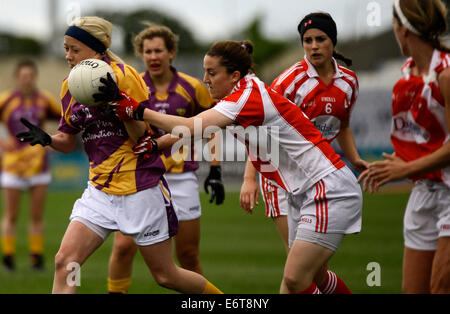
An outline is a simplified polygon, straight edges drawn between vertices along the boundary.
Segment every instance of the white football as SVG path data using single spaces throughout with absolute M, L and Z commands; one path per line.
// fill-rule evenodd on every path
M 100 81 L 101 77 L 107 78 L 107 73 L 109 72 L 116 83 L 117 81 L 112 68 L 104 61 L 97 59 L 85 59 L 77 64 L 69 73 L 68 82 L 68 87 L 71 95 L 77 102 L 86 106 L 94 106 L 100 104 L 94 100 L 93 95 L 94 94 L 99 92 L 98 87 L 103 85 Z

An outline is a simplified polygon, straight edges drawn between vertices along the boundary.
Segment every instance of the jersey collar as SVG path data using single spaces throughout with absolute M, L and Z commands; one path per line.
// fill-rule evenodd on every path
M 175 67 L 171 66 L 170 67 L 171 72 L 172 70 L 173 76 L 169 86 L 167 90 L 167 93 L 171 93 L 175 91 L 178 81 L 178 72 Z M 144 79 L 146 82 L 148 86 L 149 90 L 152 94 L 156 93 L 156 89 L 152 81 L 151 80 L 149 73 L 147 69 L 145 72 Z
M 439 50 L 435 49 L 433 52 L 427 76 L 423 76 L 422 78 L 425 84 L 431 83 L 437 80 L 437 76 L 436 69 L 438 66 L 440 62 L 439 54 Z M 402 68 L 402 74 L 408 81 L 411 75 L 411 73 L 412 67 L 414 67 L 415 63 L 412 57 L 409 57 L 405 63 Z
M 307 75 L 311 78 L 315 77 L 319 77 L 319 76 L 315 68 L 309 61 L 305 54 L 304 59 L 307 65 Z M 333 78 L 338 78 L 342 77 L 343 73 L 339 68 L 338 64 L 334 57 L 332 57 L 332 61 L 335 68 L 335 73 Z

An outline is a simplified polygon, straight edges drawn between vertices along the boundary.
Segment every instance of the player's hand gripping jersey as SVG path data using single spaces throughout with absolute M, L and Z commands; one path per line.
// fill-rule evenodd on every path
M 21 91 L 17 90 L 11 90 L 3 93 L 0 97 L 0 112 L 1 120 L 7 128 L 9 135 L 9 141 L 13 144 L 14 149 L 3 152 L 2 161 L 2 171 L 21 177 L 28 178 L 48 171 L 48 158 L 47 149 L 39 145 L 32 146 L 27 143 L 19 141 L 14 135 L 28 130 L 20 121 L 20 118 L 25 118 L 33 124 L 41 128 L 47 118 L 58 119 L 61 117 L 61 109 L 56 100 L 50 93 L 42 90 L 37 90 L 31 98 L 25 99 Z
M 96 106 L 87 107 L 75 101 L 69 91 L 66 77 L 62 85 L 61 96 L 63 115 L 58 129 L 63 133 L 75 134 L 82 132 L 81 138 L 90 163 L 90 172 L 89 177 L 92 184 L 98 189 L 111 194 L 122 195 L 134 193 L 157 185 L 165 170 L 164 164 L 158 154 L 153 154 L 148 158 L 134 154 L 132 148 L 135 143 L 130 139 L 123 123 L 119 121 L 112 111 L 107 112 Z M 102 59 L 111 66 L 116 77 L 119 88 L 129 94 L 138 102 L 148 101 L 147 89 L 143 80 L 132 67 L 111 61 L 106 58 Z
M 403 76 L 396 84 L 393 89 L 391 140 L 395 150 L 396 155 L 406 161 L 414 160 L 433 152 L 450 140 L 450 135 L 446 123 L 445 102 L 439 90 L 437 77 L 439 73 L 450 66 L 450 54 L 434 50 L 431 62 L 428 76 L 426 78 L 415 76 L 411 74 L 411 69 L 414 65 L 414 61 L 410 57 L 406 62 L 402 68 Z M 427 179 L 438 182 L 443 182 L 450 187 L 450 165 L 439 170 L 410 178 L 414 181 L 421 179 Z
M 207 88 L 197 79 L 188 75 L 177 71 L 175 68 L 171 67 L 173 77 L 166 94 L 162 94 L 157 91 L 150 78 L 148 71 L 144 72 L 142 76 L 148 88 L 149 96 L 149 100 L 146 104 L 147 108 L 166 114 L 180 116 L 188 118 L 194 116 L 203 111 L 209 108 L 213 105 L 214 101 L 211 97 Z M 179 173 L 196 170 L 199 166 L 198 162 L 195 157 L 194 145 L 192 144 L 189 151 L 185 150 L 181 150 L 171 155 L 172 148 L 168 148 L 163 151 L 161 157 L 167 169 L 167 172 L 174 173 Z M 160 136 L 166 133 L 162 130 L 157 130 Z

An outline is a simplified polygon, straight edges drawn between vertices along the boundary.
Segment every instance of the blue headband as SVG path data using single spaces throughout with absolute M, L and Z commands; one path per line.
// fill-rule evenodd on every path
M 65 34 L 66 35 L 74 38 L 78 40 L 86 45 L 95 51 L 101 54 L 103 54 L 106 50 L 106 48 L 104 44 L 99 40 L 88 32 L 78 27 L 74 26 L 70 26 L 67 30 Z

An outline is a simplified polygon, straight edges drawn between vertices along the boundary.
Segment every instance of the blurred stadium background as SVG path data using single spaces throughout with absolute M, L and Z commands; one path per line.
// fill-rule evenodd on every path
M 285 255 L 281 242 L 271 221 L 265 218 L 261 199 L 254 215 L 247 215 L 239 208 L 239 191 L 244 167 L 245 153 L 238 147 L 238 161 L 224 161 L 223 174 L 227 192 L 225 204 L 218 207 L 208 203 L 206 194 L 202 192 L 203 213 L 202 224 L 201 257 L 206 276 L 220 288 L 229 293 L 277 293 L 283 270 Z M 357 73 L 360 85 L 360 93 L 351 118 L 351 125 L 360 154 L 367 160 L 375 160 L 384 152 L 393 151 L 389 139 L 391 110 L 390 105 L 392 87 L 400 75 L 400 68 L 404 60 L 400 54 L 389 24 L 375 25 L 373 30 L 362 34 L 358 23 L 349 21 L 353 19 L 369 23 L 366 19 L 372 13 L 370 5 L 379 5 L 383 10 L 380 14 L 391 16 L 392 0 L 358 1 L 358 11 L 351 11 L 351 1 L 340 1 L 348 12 L 343 18 L 336 19 L 338 31 L 346 21 L 353 24 L 353 32 L 339 38 L 337 49 L 354 60 L 351 69 Z M 386 185 L 378 195 L 364 195 L 363 230 L 360 234 L 347 237 L 329 265 L 341 275 L 355 293 L 401 293 L 402 218 L 410 186 L 406 181 Z M 88 163 L 80 142 L 76 151 L 68 155 L 53 152 L 51 156 L 53 181 L 50 187 L 45 216 L 46 226 L 46 270 L 39 274 L 28 269 L 26 234 L 28 213 L 27 208 L 28 197 L 23 198 L 19 224 L 17 271 L 11 274 L 0 268 L 0 293 L 50 293 L 53 277 L 53 259 L 65 230 L 73 203 L 80 195 L 86 185 L 88 174 Z M 66 26 L 54 17 L 70 5 L 77 5 L 77 1 L 65 2 L 53 0 L 40 0 L 33 4 L 45 6 L 51 35 L 46 39 L 0 26 L 0 91 L 13 87 L 12 72 L 16 61 L 23 56 L 33 57 L 39 64 L 39 86 L 59 96 L 60 83 L 69 72 L 64 58 L 62 39 Z M 164 11 L 144 6 L 130 10 L 109 10 L 97 7 L 90 11 L 82 10 L 82 15 L 100 15 L 116 25 L 113 35 L 113 50 L 139 71 L 144 71 L 142 63 L 133 53 L 130 38 L 144 27 L 138 22 L 145 20 L 165 24 L 180 35 L 179 51 L 174 63 L 178 70 L 202 78 L 202 61 L 204 53 L 213 41 L 198 40 L 198 34 L 186 26 L 189 22 Z M 254 57 L 258 74 L 268 85 L 283 70 L 304 56 L 297 35 L 282 37 L 269 37 L 263 29 L 264 13 L 259 13 L 241 24 L 241 29 L 234 28 L 228 36 L 215 39 L 251 39 L 255 45 Z M 91 257 L 82 269 L 81 293 L 106 293 L 107 264 L 112 242 L 111 238 Z M 156 286 L 141 258 L 136 258 L 130 293 L 168 293 L 170 291 Z M 366 281 L 369 272 L 366 265 L 375 261 L 381 266 L 381 286 L 370 286 Z M 209 169 L 208 163 L 203 161 L 198 172 L 202 183 Z M 226 136 L 225 150 L 237 146 Z M 298 20 L 311 11 L 303 11 L 298 3 Z M 47 124 L 48 132 L 56 132 L 57 124 Z M 331 2 L 318 0 L 318 5 Z M 0 129 L 0 136 L 5 136 L 4 129 Z M 20 11 L 8 13 L 20 15 Z M 3 6 L 7 0 L 0 0 Z M 327 11 L 333 15 L 333 8 Z

